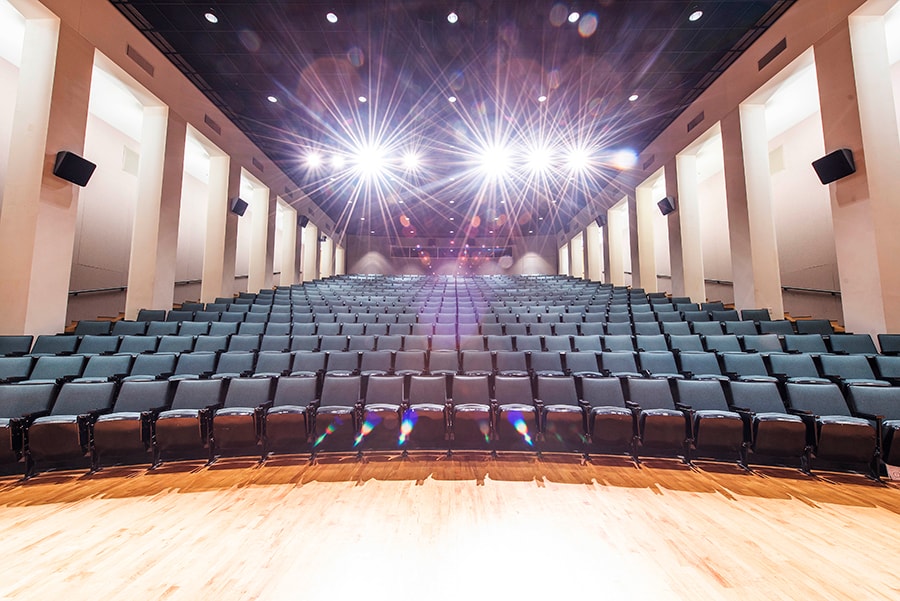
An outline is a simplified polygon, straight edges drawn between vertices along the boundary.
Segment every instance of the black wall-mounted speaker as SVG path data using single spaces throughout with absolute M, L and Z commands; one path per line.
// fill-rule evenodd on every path
M 832 152 L 817 160 L 812 162 L 812 166 L 821 182 L 826 185 L 856 172 L 855 164 L 851 149 L 843 148 Z
M 662 215 L 668 215 L 676 210 L 675 205 L 675 198 L 668 196 L 660 200 L 657 204 L 659 209 Z
M 304 215 L 298 217 L 298 225 L 300 228 L 304 228 L 308 225 L 309 221 L 309 217 Z
M 236 198 L 233 202 L 231 208 L 231 212 L 239 216 L 244 216 L 245 212 L 248 207 L 248 203 L 240 198 Z
M 57 153 L 53 169 L 53 175 L 82 187 L 87 184 L 96 168 L 95 164 L 69 151 L 61 151 Z
M 595 220 L 598 227 L 603 227 L 607 224 L 607 220 L 605 215 L 599 215 Z

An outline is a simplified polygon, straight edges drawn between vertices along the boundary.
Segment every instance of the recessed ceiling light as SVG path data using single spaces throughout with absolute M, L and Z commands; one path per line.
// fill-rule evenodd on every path
M 374 234 L 376 233 L 375 230 L 370 230 L 370 234 Z
M 450 199 L 449 204 L 455 204 L 455 200 L 451 200 Z
M 211 9 L 204 13 L 204 17 L 209 23 L 214 24 L 218 24 L 219 20 L 216 14 L 215 14 Z
M 367 97 L 365 96 L 360 96 L 359 95 L 358 100 L 360 103 L 366 103 L 367 101 Z
M 449 219 L 450 221 L 454 221 L 455 219 L 454 217 L 450 217 Z
M 365 221 L 365 217 L 360 217 L 361 222 L 362 221 Z
M 331 23 L 333 24 L 338 22 L 338 18 L 336 14 L 332 12 L 330 12 L 326 14 L 326 20 Z
M 699 20 L 703 15 L 704 14 L 702 10 L 696 10 L 690 14 L 689 17 L 689 21 L 694 22 Z
M 545 102 L 547 100 L 547 96 L 546 95 L 542 95 L 538 97 L 538 101 L 541 103 Z
M 273 104 L 278 102 L 278 98 L 272 95 L 269 95 L 267 98 L 268 101 Z
M 635 93 L 630 96 L 629 96 L 628 100 L 631 102 L 633 102 L 639 99 L 639 95 Z
M 458 17 L 457 13 L 453 12 L 450 12 L 447 17 L 448 22 L 452 24 L 454 24 L 458 21 Z
M 458 99 L 454 96 L 450 96 L 449 95 L 448 100 L 451 103 L 455 103 L 457 100 Z
M 578 21 L 580 17 L 580 13 L 576 11 L 572 11 L 568 16 L 568 20 L 570 23 L 574 23 Z
M 450 230 L 449 232 L 450 234 L 454 234 L 455 232 L 454 230 Z M 451 244 L 453 244 L 453 241 L 451 241 Z
M 529 235 L 530 234 L 532 234 L 535 232 L 532 230 L 528 230 Z

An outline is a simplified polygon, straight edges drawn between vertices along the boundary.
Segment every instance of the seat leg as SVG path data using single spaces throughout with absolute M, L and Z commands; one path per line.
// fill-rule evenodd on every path
M 800 461 L 800 471 L 804 474 L 808 476 L 813 476 L 811 469 L 811 457 L 812 447 L 807 446 L 801 456 Z

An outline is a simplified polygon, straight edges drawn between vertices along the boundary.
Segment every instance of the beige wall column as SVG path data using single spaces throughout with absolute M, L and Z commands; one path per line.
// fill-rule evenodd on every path
M 26 19 L 23 54 L 11 132 L 11 152 L 2 186 L 3 202 L 0 211 L 0 272 L 0 334 L 36 334 L 60 332 L 64 329 L 77 214 L 78 187 L 51 175 L 56 152 L 64 149 L 83 154 L 94 50 L 68 27 L 61 27 L 57 18 L 37 7 L 24 11 Z
M 251 228 L 251 238 L 249 258 L 248 292 L 256 292 L 266 287 L 267 257 L 267 249 L 270 211 L 270 200 L 274 198 L 267 187 L 263 186 L 254 187 L 252 198 L 247 200 L 253 205 Z M 268 276 L 271 282 L 271 269 Z
M 609 234 L 610 229 L 609 224 L 609 218 L 607 213 L 607 225 L 600 229 L 600 239 L 603 255 L 603 275 L 602 282 L 609 284 L 611 281 L 611 268 Z
M 332 276 L 333 260 L 334 241 L 331 236 L 327 236 L 324 241 L 319 243 L 319 278 L 326 278 Z
M 178 232 L 184 163 L 184 154 L 187 126 L 187 122 L 164 107 L 146 107 L 143 112 L 142 147 L 138 180 L 138 193 L 132 241 L 126 300 L 126 318 L 135 319 L 140 308 L 172 309 L 174 294 Z
M 582 279 L 585 277 L 584 254 L 584 232 L 581 232 L 569 241 L 570 255 L 570 275 Z
M 608 283 L 619 286 L 625 285 L 625 253 L 630 251 L 628 239 L 628 232 L 629 228 L 627 207 L 624 200 L 617 204 L 608 211 L 607 233 L 609 257 L 608 266 Z
M 634 190 L 630 190 L 626 199 L 627 204 L 628 236 L 628 247 L 627 251 L 630 256 L 630 285 L 633 287 L 642 287 L 640 274 L 641 264 L 641 258 L 639 250 L 639 242 L 637 212 L 637 202 Z M 629 284 L 627 277 L 625 283 Z
M 746 181 L 742 149 L 743 147 L 739 109 L 730 113 L 720 122 L 723 147 L 723 163 L 725 183 L 732 272 L 735 306 L 738 310 L 750 308 L 760 308 L 756 300 L 747 197 Z M 779 319 L 782 315 L 772 315 L 772 319 Z
M 344 246 L 336 246 L 334 256 L 334 266 L 335 264 L 334 273 L 336 275 L 344 275 L 346 272 L 346 254 Z
M 281 219 L 281 234 L 280 257 L 275 257 L 276 265 L 276 270 L 280 272 L 277 280 L 278 286 L 289 286 L 296 283 L 296 265 L 298 244 L 297 235 L 298 230 L 296 210 L 280 200 L 279 204 Z
M 274 284 L 274 274 L 276 262 L 274 254 L 275 248 L 275 241 L 276 223 L 278 207 L 278 197 L 273 193 L 271 193 L 268 206 L 266 242 L 265 247 L 265 264 L 264 273 L 265 277 L 263 287 L 266 288 L 272 288 Z
M 679 193 L 676 216 L 678 217 L 681 234 L 681 252 L 685 294 L 697 302 L 706 302 L 706 291 L 702 249 L 702 240 L 699 191 L 698 193 L 697 156 L 692 154 L 683 154 L 676 157 L 676 173 Z
M 302 231 L 302 247 L 301 251 L 302 259 L 302 281 L 307 282 L 312 281 L 318 278 L 318 248 L 319 244 L 318 237 L 318 229 L 316 225 L 310 222 Z
M 558 248 L 558 269 L 557 273 L 564 276 L 569 275 L 569 270 L 570 266 L 569 261 L 569 245 L 567 243 Z
M 857 173 L 829 185 L 845 327 L 850 331 L 873 334 L 900 331 L 900 237 L 896 232 L 900 217 L 900 206 L 897 201 L 897 189 L 900 184 L 896 161 L 900 153 L 900 136 L 898 132 L 883 12 L 889 3 L 869 3 L 867 13 L 854 16 L 817 43 L 814 48 L 826 152 L 844 147 L 853 150 Z
M 642 287 L 648 292 L 658 292 L 657 270 L 655 247 L 654 218 L 658 209 L 656 203 L 659 199 L 653 199 L 653 185 L 646 183 L 637 187 L 635 192 L 636 212 L 636 232 L 639 260 L 638 269 L 632 269 L 636 272 L 633 278 L 636 286 Z
M 676 211 L 666 216 L 668 231 L 669 255 L 671 274 L 672 296 L 686 296 L 682 250 L 682 232 L 679 218 L 680 208 L 680 203 L 676 160 L 674 158 L 665 165 L 664 172 L 666 197 L 675 197 Z M 702 302 L 705 298 L 696 299 L 692 297 L 693 302 Z
M 239 167 L 232 166 L 230 157 L 223 155 L 210 157 L 210 167 L 208 189 L 209 196 L 208 201 L 206 239 L 203 260 L 203 275 L 201 289 L 201 302 L 213 302 L 218 296 L 232 296 L 231 286 L 226 289 L 223 275 L 224 267 L 229 262 L 225 258 L 226 215 L 231 215 L 229 209 L 229 199 L 233 181 L 237 180 L 239 186 Z M 232 284 L 234 272 L 234 254 L 232 254 L 230 264 Z
M 603 281 L 604 276 L 603 272 L 604 268 L 603 256 L 604 252 L 601 237 L 601 229 L 594 221 L 585 229 L 585 252 L 587 268 L 587 278 L 593 281 Z
M 739 107 L 743 158 L 747 203 L 747 208 L 753 268 L 756 307 L 768 308 L 773 319 L 781 319 L 784 313 L 776 232 L 772 202 L 769 156 L 765 109 L 765 105 L 745 104 Z

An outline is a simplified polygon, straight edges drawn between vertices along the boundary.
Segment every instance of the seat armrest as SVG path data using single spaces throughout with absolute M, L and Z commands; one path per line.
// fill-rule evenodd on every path
M 867 413 L 863 412 L 856 411 L 855 415 L 864 419 L 880 422 L 884 420 L 884 416 L 880 415 Z
M 166 380 L 173 376 L 175 372 L 165 372 L 160 374 L 159 374 L 156 379 L 159 380 Z
M 685 404 L 676 402 L 675 404 L 676 408 L 677 409 L 684 412 L 693 412 L 692 406 Z
M 739 380 L 739 375 L 735 372 L 729 371 L 724 374 L 731 380 Z
M 693 372 L 689 371 L 681 371 L 677 372 L 679 373 L 686 379 L 693 379 Z
M 626 401 L 625 403 L 626 407 L 634 411 L 635 410 L 639 411 L 641 410 L 640 406 L 636 403 L 632 401 Z

